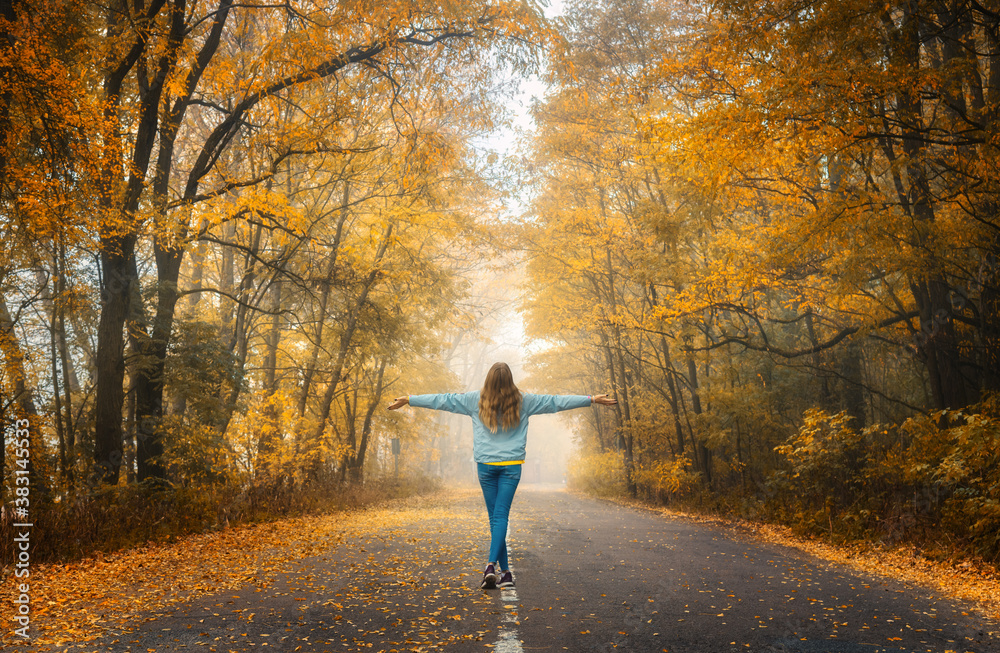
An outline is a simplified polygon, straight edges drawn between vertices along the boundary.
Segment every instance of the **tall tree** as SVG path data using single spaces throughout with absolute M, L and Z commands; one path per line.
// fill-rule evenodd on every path
M 278 147 L 261 151 L 271 161 L 255 171 L 221 165 L 238 159 L 230 150 L 247 142 L 262 147 L 272 138 L 266 117 L 301 88 L 354 71 L 374 77 L 393 75 L 425 51 L 428 55 L 453 53 L 460 57 L 487 45 L 526 34 L 533 18 L 517 7 L 488 2 L 463 4 L 444 11 L 405 3 L 343 12 L 339 6 L 316 5 L 310 17 L 279 7 L 236 7 L 228 0 L 192 13 L 183 0 L 132 6 L 125 1 L 108 8 L 103 93 L 105 108 L 103 186 L 101 240 L 104 303 L 98 337 L 96 458 L 107 463 L 106 482 L 116 482 L 121 458 L 124 357 L 123 326 L 131 319 L 140 355 L 145 357 L 136 386 L 139 477 L 161 476 L 163 470 L 155 461 L 162 452 L 162 436 L 157 427 L 163 412 L 163 372 L 178 295 L 177 284 L 188 242 L 192 207 L 272 178 L 287 158 L 339 149 L 330 139 L 310 139 L 287 132 L 277 139 Z M 135 248 L 146 226 L 151 227 L 157 272 L 155 313 L 149 321 L 141 317 Z M 215 113 L 207 130 L 186 123 L 192 106 L 205 107 Z M 233 74 L 244 70 L 238 93 L 232 94 Z M 240 43 L 267 38 L 265 47 L 240 47 Z M 221 43 L 234 43 L 233 52 L 222 52 Z M 125 139 L 126 125 L 134 125 L 134 133 Z M 328 129 L 328 122 L 304 127 Z M 187 141 L 181 152 L 179 138 Z

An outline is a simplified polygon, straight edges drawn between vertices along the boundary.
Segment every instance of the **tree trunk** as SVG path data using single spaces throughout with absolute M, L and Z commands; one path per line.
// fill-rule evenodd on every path
M 162 429 L 165 364 L 178 296 L 178 280 L 184 252 L 181 248 L 164 248 L 158 240 L 154 245 L 154 252 L 157 265 L 157 306 L 149 337 L 139 335 L 139 348 L 142 364 L 138 366 L 136 384 L 136 421 L 138 426 L 136 456 L 137 474 L 139 482 L 153 478 L 166 478 L 166 469 L 160 459 L 164 452 L 163 433 Z
M 264 385 L 264 390 L 267 401 L 264 411 L 263 421 L 258 438 L 258 456 L 264 460 L 266 476 L 273 478 L 278 470 L 271 465 L 274 453 L 278 450 L 279 430 L 278 411 L 273 401 L 273 397 L 278 387 L 277 366 L 278 348 L 280 343 L 281 317 L 280 313 L 282 286 L 281 282 L 275 282 L 271 289 L 271 306 L 272 316 L 270 328 L 265 338 L 266 348 L 264 367 L 265 376 Z
M 127 34 L 134 45 L 123 60 L 109 61 L 103 83 L 105 125 L 102 135 L 106 145 L 105 159 L 101 163 L 101 181 L 104 187 L 100 206 L 107 216 L 100 226 L 100 241 L 102 272 L 101 286 L 102 308 L 98 331 L 97 372 L 95 406 L 95 462 L 103 482 L 117 485 L 122 460 L 124 381 L 124 328 L 133 308 L 133 298 L 139 297 L 135 260 L 138 226 L 136 216 L 146 184 L 147 172 L 156 140 L 160 101 L 168 73 L 173 66 L 166 64 L 175 56 L 183 26 L 183 8 L 174 6 L 167 50 L 154 78 L 140 85 L 136 127 L 132 140 L 123 138 L 119 108 L 126 77 L 144 54 L 149 43 L 148 25 L 127 24 L 121 17 L 131 15 L 130 10 L 125 6 L 107 9 L 107 39 Z M 155 17 L 165 2 L 154 0 L 147 9 L 149 17 Z M 126 164 L 123 148 L 125 142 L 130 142 L 132 152 Z M 118 187 L 124 192 L 122 198 L 116 195 Z
M 226 332 L 232 329 L 236 307 L 236 303 L 228 298 L 236 295 L 235 274 L 235 250 L 231 247 L 223 247 L 221 252 L 220 279 L 219 286 L 224 295 L 220 298 L 222 331 Z M 224 240 L 228 243 L 233 242 L 236 236 L 236 227 L 234 221 L 228 221 L 224 229 Z
M 684 435 L 678 398 L 677 384 L 674 378 L 674 371 L 670 356 L 669 347 L 664 336 L 661 335 L 661 347 L 664 358 L 664 369 L 670 398 L 668 403 L 670 404 L 673 417 L 678 456 L 683 455 L 684 451 Z
M 372 264 L 372 269 L 365 279 L 359 294 L 348 314 L 340 340 L 337 356 L 326 392 L 320 407 L 321 411 L 316 429 L 312 438 L 317 441 L 321 438 L 326 426 L 330 413 L 334 397 L 342 377 L 343 371 L 356 329 L 358 319 L 367 302 L 367 298 L 379 275 L 379 267 L 385 255 L 390 243 L 393 230 L 393 224 L 389 223 L 384 232 Z
M 39 434 L 38 414 L 33 399 L 33 393 L 28 382 L 24 365 L 25 355 L 16 334 L 13 320 L 8 310 L 5 297 L 0 296 L 0 351 L 3 355 L 5 366 L 5 375 L 12 388 L 11 404 L 13 405 L 15 421 L 26 419 L 31 438 L 32 455 L 28 459 L 29 477 L 42 488 L 46 487 L 44 480 L 34 473 L 34 465 L 33 460 L 42 454 L 43 439 L 35 436 Z M 0 476 L 5 472 L 5 446 L 0 446 Z M 3 489 L 7 489 L 7 483 L 2 483 Z M 0 408 L 8 402 L 2 401 Z
M 819 343 L 815 331 L 812 307 L 806 309 L 805 316 L 806 329 L 810 343 L 818 351 L 814 351 L 811 357 L 815 375 L 819 378 L 820 383 L 819 402 L 824 410 L 830 410 L 832 406 L 833 400 L 830 389 L 828 376 L 823 368 L 823 364 L 821 353 L 818 349 Z
M 980 329 L 983 346 L 982 367 L 984 371 L 982 387 L 985 392 L 1000 392 L 1000 238 L 995 238 L 992 248 L 986 248 L 976 284 L 979 288 L 980 306 Z
M 349 182 L 345 180 L 341 208 L 334 239 L 331 248 L 326 276 L 324 280 L 317 315 L 317 322 L 312 354 L 308 365 L 305 371 L 297 407 L 298 414 L 300 418 L 304 416 L 309 393 L 318 363 L 319 356 L 322 349 L 324 327 L 329 297 L 336 278 L 336 268 L 340 243 L 343 235 L 343 230 L 348 214 L 347 208 L 350 198 L 350 191 Z
M 693 356 L 689 354 L 687 358 L 688 376 L 689 389 L 691 396 L 693 412 L 697 415 L 702 415 L 702 408 L 700 396 L 696 363 Z M 693 430 L 692 435 L 693 444 L 698 450 L 701 470 L 704 476 L 705 483 L 710 486 L 712 482 L 712 468 L 710 451 L 703 441 L 695 438 Z
M 57 345 L 56 328 L 58 317 L 55 302 L 49 301 L 50 331 L 50 365 L 52 389 L 55 410 L 53 415 L 59 449 L 59 470 L 64 478 L 69 478 L 68 459 L 62 402 L 58 365 L 59 358 Z
M 864 394 L 864 381 L 862 377 L 862 352 L 860 343 L 852 337 L 845 348 L 840 360 L 840 374 L 843 379 L 841 394 L 843 407 L 851 418 L 850 425 L 853 429 L 860 431 L 866 425 L 866 410 Z
M 364 417 L 361 434 L 361 440 L 356 452 L 352 458 L 351 478 L 352 482 L 359 483 L 363 481 L 363 473 L 367 450 L 369 442 L 374 412 L 381 403 L 384 389 L 383 382 L 387 359 L 383 358 L 379 363 L 373 395 L 368 406 Z
M 131 301 L 139 280 L 133 278 L 135 236 L 128 235 L 121 237 L 107 237 L 102 239 L 102 309 L 98 329 L 95 394 L 95 434 L 94 459 L 101 482 L 113 485 L 118 483 L 123 451 L 122 411 L 124 402 L 123 382 L 125 369 L 124 346 L 124 326 L 132 308 Z
M 194 245 L 191 255 L 191 287 L 183 314 L 192 316 L 196 313 L 198 305 L 202 299 L 205 274 L 205 262 L 208 251 L 208 244 L 203 240 L 198 240 Z M 199 232 L 203 232 L 207 227 L 207 220 L 203 219 L 199 225 Z M 234 193 L 234 197 L 238 194 Z
M 224 388 L 220 388 L 220 394 L 224 394 L 224 415 L 220 418 L 219 430 L 221 434 L 225 433 L 231 420 L 244 378 L 248 344 L 247 340 L 249 327 L 248 307 L 256 280 L 256 257 L 260 247 L 261 228 L 258 224 L 251 241 L 250 252 L 245 258 L 243 276 L 236 296 L 238 301 L 235 307 L 235 323 L 230 319 L 232 326 L 231 336 L 228 346 L 231 353 L 235 351 L 237 362 L 237 377 L 230 391 L 226 393 Z
M 952 320 L 948 285 L 936 270 L 937 266 L 934 258 L 931 226 L 935 219 L 931 188 L 923 158 L 925 129 L 923 104 L 918 89 L 905 88 L 897 96 L 897 115 L 902 128 L 902 147 L 906 157 L 905 166 L 910 194 L 902 199 L 904 206 L 914 219 L 915 246 L 926 252 L 924 276 L 910 278 L 910 287 L 920 315 L 921 338 L 919 344 L 928 372 L 935 409 L 960 409 L 969 403 L 965 380 L 961 372 L 959 356 Z M 920 17 L 913 3 L 903 3 L 903 21 L 897 37 L 897 46 L 904 59 L 915 73 L 921 66 L 920 47 Z
M 57 265 L 58 278 L 57 285 L 57 294 L 59 298 L 56 328 L 57 341 L 59 349 L 60 362 L 63 374 L 63 387 L 66 394 L 64 398 L 66 431 L 66 441 L 68 452 L 72 461 L 76 448 L 76 425 L 73 415 L 73 393 L 80 393 L 80 385 L 72 358 L 69 353 L 66 335 L 66 307 L 61 298 L 65 294 L 66 286 L 65 246 L 60 244 Z

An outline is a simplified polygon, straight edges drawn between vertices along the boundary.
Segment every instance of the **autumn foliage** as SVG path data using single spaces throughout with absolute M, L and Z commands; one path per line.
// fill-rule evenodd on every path
M 27 419 L 32 433 L 32 504 L 41 556 L 71 553 L 314 507 L 326 499 L 343 504 L 368 473 L 389 479 L 391 437 L 402 439 L 404 473 L 418 471 L 421 431 L 380 409 L 401 379 L 433 389 L 453 380 L 438 361 L 443 345 L 475 321 L 455 303 L 470 281 L 461 274 L 483 258 L 499 195 L 471 141 L 502 121 L 500 67 L 517 74 L 532 69 L 547 32 L 537 11 L 520 2 L 237 2 L 14 0 L 2 4 L 0 58 L 0 343 L 4 362 L 0 419 L 9 448 L 15 419 Z M 13 469 L 0 448 L 5 502 L 12 497 Z M 0 527 L 10 528 L 9 505 Z
M 532 362 L 532 378 L 547 392 L 614 392 L 616 407 L 586 415 L 574 480 L 594 491 L 709 504 L 835 537 L 946 540 L 995 563 L 1000 555 L 997 394 L 1000 389 L 1000 151 L 1000 13 L 985 3 L 945 0 L 761 2 L 652 0 L 572 1 L 552 24 L 531 4 L 507 0 L 265 3 L 150 1 L 13 0 L 0 4 L 0 338 L 4 454 L 16 419 L 28 419 L 33 431 L 32 506 L 54 530 L 80 525 L 77 551 L 115 538 L 100 525 L 117 520 L 140 540 L 168 515 L 181 531 L 222 524 L 232 517 L 308 509 L 373 477 L 389 478 L 391 438 L 398 437 L 413 470 L 435 471 L 464 463 L 439 417 L 401 417 L 379 409 L 393 393 L 470 387 L 478 367 L 469 361 L 461 378 L 446 367 L 495 314 L 488 305 L 511 284 L 515 254 L 525 261 L 521 302 L 528 335 L 543 342 Z M 481 137 L 502 122 L 508 78 L 535 71 L 544 61 L 550 90 L 531 110 L 538 129 L 523 139 L 523 157 L 482 156 Z M 515 195 L 525 203 L 519 220 L 503 212 Z M 8 500 L 12 466 L 0 456 Z
M 995 393 L 1000 389 L 1000 312 L 998 308 L 998 119 L 1000 113 L 1000 15 L 978 2 L 694 2 L 570 2 L 550 69 L 551 91 L 533 112 L 540 126 L 529 157 L 539 183 L 525 228 L 532 292 L 526 301 L 532 334 L 553 344 L 544 366 L 573 361 L 572 372 L 616 394 L 621 406 L 609 419 L 591 422 L 586 442 L 593 453 L 617 452 L 627 492 L 669 500 L 690 496 L 757 517 L 776 517 L 805 529 L 835 537 L 920 538 L 958 543 L 994 562 L 1000 559 Z

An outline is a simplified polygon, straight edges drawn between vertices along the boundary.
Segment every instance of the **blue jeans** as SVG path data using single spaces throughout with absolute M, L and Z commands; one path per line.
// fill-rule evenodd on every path
M 488 512 L 491 536 L 488 563 L 495 562 L 499 564 L 499 570 L 509 570 L 506 538 L 511 504 L 521 476 L 522 465 L 490 465 L 478 462 L 478 476 Z

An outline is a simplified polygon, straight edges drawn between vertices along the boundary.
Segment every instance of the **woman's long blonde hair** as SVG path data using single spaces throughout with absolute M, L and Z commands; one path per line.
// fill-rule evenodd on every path
M 514 383 L 511 371 L 506 363 L 498 362 L 491 367 L 486 377 L 479 401 L 479 414 L 483 423 L 490 431 L 495 433 L 499 427 L 509 429 L 515 426 L 520 421 L 521 393 Z

